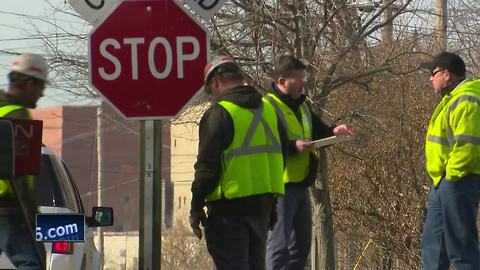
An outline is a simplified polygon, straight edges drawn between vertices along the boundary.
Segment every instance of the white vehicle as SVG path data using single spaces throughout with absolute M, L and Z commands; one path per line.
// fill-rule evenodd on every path
M 39 213 L 76 213 L 85 214 L 80 196 L 72 177 L 63 161 L 59 160 L 53 152 L 42 146 L 41 173 L 36 177 L 35 184 L 35 188 L 36 200 L 39 206 Z M 92 212 L 92 217 L 85 217 L 85 242 L 66 242 L 56 243 L 45 242 L 46 260 L 46 269 L 57 270 L 68 269 L 77 270 L 100 270 L 102 262 L 100 254 L 94 244 L 92 228 L 102 226 L 109 226 L 113 225 L 113 209 L 109 207 L 93 207 Z M 95 220 L 93 217 L 101 217 L 102 217 L 101 223 Z
M 113 209 L 109 207 L 93 207 L 92 212 L 92 217 L 87 216 L 84 211 L 82 202 L 78 191 L 65 163 L 58 158 L 53 152 L 45 147 L 42 146 L 41 167 L 40 175 L 36 176 L 35 183 L 35 192 L 36 200 L 39 206 L 39 213 L 64 213 L 85 214 L 85 242 L 44 242 L 46 257 L 46 270 L 100 270 L 102 263 L 100 253 L 96 248 L 94 242 L 92 228 L 102 226 L 109 226 L 113 225 Z M 0 269 L 16 269 L 7 267 L 8 262 L 3 264 L 0 256 Z

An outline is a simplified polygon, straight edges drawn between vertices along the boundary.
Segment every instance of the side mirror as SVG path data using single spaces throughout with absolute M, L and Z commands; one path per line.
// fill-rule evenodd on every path
M 14 132 L 12 123 L 8 120 L 0 119 L 0 165 L 1 163 L 0 170 L 0 179 L 9 179 L 13 178 L 14 174 L 15 155 L 14 138 Z
M 86 218 L 87 225 L 90 227 L 95 227 L 112 226 L 114 223 L 113 208 L 111 207 L 93 207 L 92 210 L 92 216 Z

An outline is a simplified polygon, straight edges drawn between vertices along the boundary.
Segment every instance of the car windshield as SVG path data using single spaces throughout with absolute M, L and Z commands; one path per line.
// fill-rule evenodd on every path
M 72 208 L 73 206 L 69 205 L 68 200 L 63 190 L 63 186 L 61 182 L 62 176 L 64 183 L 66 177 L 62 170 L 50 156 L 46 154 L 42 154 L 41 163 L 40 175 L 35 177 L 35 191 L 36 201 L 39 206 L 52 206 Z

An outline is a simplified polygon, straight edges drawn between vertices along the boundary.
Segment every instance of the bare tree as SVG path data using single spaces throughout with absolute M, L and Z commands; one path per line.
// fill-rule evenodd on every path
M 346 1 L 336 0 L 233 0 L 228 2 L 207 25 L 213 34 L 212 46 L 213 52 L 231 55 L 242 64 L 252 83 L 265 90 L 271 82 L 272 61 L 280 54 L 290 53 L 308 62 L 309 81 L 306 93 L 316 112 L 331 123 L 347 122 L 358 130 L 355 142 L 320 150 L 319 176 L 311 191 L 314 207 L 314 230 L 316 247 L 312 257 L 313 269 L 335 269 L 335 262 L 341 268 L 349 269 L 359 265 L 371 269 L 419 269 L 419 244 L 428 185 L 423 172 L 423 146 L 425 126 L 436 101 L 427 84 L 428 76 L 418 70 L 419 63 L 433 53 L 431 49 L 434 43 L 434 16 L 433 1 L 403 0 L 383 0 L 376 9 L 359 11 Z M 86 27 L 81 31 L 74 31 L 59 26 L 54 34 L 42 33 L 55 70 L 58 77 L 53 80 L 57 87 L 81 96 L 96 96 L 87 83 Z M 476 1 L 456 0 L 449 7 L 447 42 L 449 49 L 459 51 L 465 56 L 473 73 L 478 73 L 479 16 Z M 54 6 L 54 12 L 73 13 L 65 6 Z M 180 118 L 178 123 L 195 123 L 198 118 Z M 59 49 L 59 43 L 71 43 L 71 48 Z M 49 22 L 58 25 L 48 17 Z
M 212 263 L 209 255 L 208 254 L 206 245 L 204 241 L 199 241 L 191 232 L 189 226 L 178 221 L 173 228 L 173 229 L 166 232 L 162 235 L 162 241 L 161 268 L 166 270 L 189 269 L 212 269 Z
M 388 51 L 377 49 L 379 31 L 403 13 L 411 1 L 404 1 L 403 5 L 394 1 L 386 1 L 376 10 L 367 14 L 359 14 L 356 10 L 351 8 L 343 1 L 233 1 L 225 6 L 212 22 L 212 29 L 214 33 L 214 46 L 217 50 L 234 56 L 243 63 L 251 76 L 253 82 L 262 88 L 266 87 L 271 70 L 270 64 L 277 55 L 287 53 L 293 54 L 309 63 L 309 71 L 310 77 L 307 96 L 311 99 L 319 114 L 323 114 L 328 98 L 343 86 L 354 84 L 368 85 L 375 77 L 394 72 L 393 64 L 398 64 L 397 58 L 405 54 L 413 55 L 417 53 L 407 47 L 401 48 L 391 47 Z M 314 202 L 314 221 L 316 249 L 314 255 L 317 269 L 335 269 L 333 224 L 328 181 L 328 165 L 326 152 L 322 149 L 320 163 L 320 176 L 312 191 Z M 381 20 L 383 12 L 387 9 L 391 12 L 386 21 Z M 340 119 L 345 119 L 350 110 L 339 115 Z M 401 41 L 403 35 L 396 38 Z

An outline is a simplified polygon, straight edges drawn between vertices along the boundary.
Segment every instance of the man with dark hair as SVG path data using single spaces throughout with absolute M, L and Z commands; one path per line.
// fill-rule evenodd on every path
M 286 136 L 279 131 L 278 120 L 273 107 L 262 100 L 262 96 L 252 87 L 245 84 L 245 77 L 239 66 L 228 56 L 217 56 L 212 59 L 205 68 L 205 92 L 213 97 L 214 103 L 204 114 L 199 124 L 199 148 L 195 170 L 195 178 L 191 186 L 192 196 L 189 222 L 197 238 L 202 239 L 201 223 L 204 227 L 207 247 L 217 269 L 224 270 L 265 269 L 265 245 L 268 229 L 275 221 L 275 196 L 284 194 L 284 187 L 281 179 L 284 167 L 282 146 Z M 204 211 L 205 204 L 208 209 L 208 219 Z
M 435 91 L 442 96 L 442 100 L 435 110 L 429 123 L 425 147 L 426 155 L 426 170 L 434 185 L 429 193 L 427 213 L 422 238 L 422 253 L 424 269 L 429 270 L 448 270 L 451 263 L 457 270 L 480 269 L 480 254 L 476 222 L 478 206 L 480 199 L 480 80 L 467 80 L 465 74 L 466 70 L 464 62 L 456 53 L 444 52 L 435 56 L 432 61 L 423 65 L 431 71 L 430 80 Z
M 5 252 L 15 266 L 19 269 L 25 270 L 30 269 L 42 269 L 46 266 L 42 266 L 37 255 L 32 237 L 32 228 L 29 229 L 25 220 L 27 218 L 31 225 L 35 224 L 35 216 L 37 209 L 33 193 L 33 176 L 26 176 L 14 178 L 16 190 L 14 192 L 9 180 L 4 179 L 0 179 L 0 251 Z M 9 83 L 9 87 L 7 91 L 0 91 L 0 117 L 27 119 L 31 119 L 29 108 L 35 108 L 38 100 L 42 97 L 47 82 L 48 66 L 42 56 L 34 54 L 23 54 L 14 60 L 11 66 L 11 70 L 8 75 Z
M 286 131 L 288 140 L 286 167 L 282 178 L 285 185 L 285 196 L 277 199 L 277 216 L 278 220 L 267 241 L 267 269 L 277 270 L 282 269 L 304 269 L 310 250 L 312 234 L 311 204 L 308 187 L 315 182 L 318 166 L 318 159 L 312 151 L 313 145 L 311 141 L 335 135 L 352 135 L 353 131 L 347 125 L 329 126 L 323 123 L 320 118 L 313 113 L 305 100 L 304 89 L 306 85 L 308 75 L 306 71 L 307 67 L 303 62 L 291 55 L 283 55 L 277 59 L 274 71 L 274 82 L 271 89 L 263 99 L 273 105 L 283 127 Z

